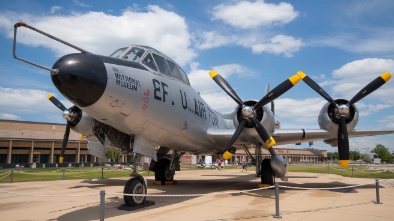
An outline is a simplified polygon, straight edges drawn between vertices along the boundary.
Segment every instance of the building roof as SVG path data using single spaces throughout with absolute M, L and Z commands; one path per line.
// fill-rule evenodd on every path
M 45 140 L 63 140 L 64 135 L 66 127 L 66 125 L 57 123 L 35 122 L 26 121 L 6 120 L 0 120 L 0 139 L 16 139 Z M 69 141 L 80 141 L 82 135 L 71 130 L 70 129 Z

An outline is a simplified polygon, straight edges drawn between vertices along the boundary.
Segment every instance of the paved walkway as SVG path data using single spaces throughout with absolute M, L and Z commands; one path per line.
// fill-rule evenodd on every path
M 243 172 L 239 170 L 195 170 L 177 172 L 176 179 L 179 184 L 172 186 L 151 186 L 153 177 L 148 177 L 148 194 L 191 194 L 195 193 L 208 195 L 196 197 L 149 197 L 148 200 L 154 201 L 156 205 L 133 211 L 117 210 L 123 202 L 123 195 L 112 195 L 108 193 L 121 193 L 127 178 L 109 179 L 13 183 L 9 184 L 0 184 L 0 191 L 8 191 L 18 193 L 14 194 L 0 192 L 0 214 L 1 220 L 65 220 L 100 220 L 99 193 L 101 189 L 107 192 L 105 204 L 105 220 L 117 221 L 123 220 L 220 220 L 257 220 L 268 219 L 275 220 L 275 193 L 272 189 L 262 190 L 246 193 L 231 193 L 217 195 L 207 194 L 214 192 L 228 192 L 245 190 L 257 188 L 260 178 L 254 176 L 253 171 Z M 297 190 L 280 188 L 280 214 L 283 220 L 359 220 L 383 220 L 392 221 L 394 217 L 394 186 L 382 183 L 380 190 L 380 201 L 384 204 L 375 204 L 376 196 L 376 190 L 373 179 L 346 178 L 330 174 L 289 173 L 290 178 L 288 182 L 279 182 L 283 186 L 319 188 L 342 187 L 354 185 L 371 183 L 373 184 L 356 188 L 333 190 Z

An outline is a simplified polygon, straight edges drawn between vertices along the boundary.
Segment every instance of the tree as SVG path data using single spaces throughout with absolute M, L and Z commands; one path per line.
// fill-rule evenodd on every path
M 114 147 L 106 146 L 105 147 L 104 152 L 107 159 L 114 160 L 116 163 L 123 155 L 120 150 L 120 149 Z
M 366 163 L 372 163 L 372 160 L 370 156 L 368 155 L 370 154 L 363 154 L 363 161 Z
M 357 149 L 356 151 L 350 151 L 350 160 L 359 160 L 360 158 L 360 153 Z
M 335 153 L 328 152 L 327 155 L 327 159 L 330 161 L 334 161 L 338 159 L 339 159 L 339 157 L 338 152 L 333 152 Z
M 383 162 L 389 163 L 392 162 L 394 158 L 393 155 L 390 154 L 389 150 L 385 146 L 381 144 L 377 144 L 375 148 L 372 151 L 371 149 L 371 153 L 375 153 L 376 156 L 381 159 L 382 163 Z

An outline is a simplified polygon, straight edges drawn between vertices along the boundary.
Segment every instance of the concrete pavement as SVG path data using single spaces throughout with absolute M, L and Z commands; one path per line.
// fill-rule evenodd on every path
M 14 194 L 0 192 L 0 216 L 2 220 L 99 220 L 100 216 L 99 204 L 100 200 L 99 192 L 104 189 L 107 194 L 105 204 L 105 220 L 115 221 L 120 220 L 244 220 L 275 219 L 275 193 L 273 189 L 241 193 L 212 194 L 196 197 L 148 197 L 148 200 L 154 201 L 156 205 L 133 211 L 118 210 L 119 205 L 123 204 L 123 196 L 109 193 L 121 193 L 128 177 L 115 179 L 77 180 L 0 184 L 0 191 L 14 192 Z M 382 183 L 380 190 L 380 200 L 383 204 L 374 204 L 376 197 L 376 191 L 373 179 L 347 178 L 331 174 L 289 173 L 289 182 L 278 182 L 283 186 L 319 188 L 341 187 L 372 183 L 373 184 L 356 188 L 332 190 L 308 190 L 280 189 L 280 214 L 283 220 L 332 220 L 341 219 L 364 220 L 394 220 L 394 188 L 392 184 Z M 145 177 L 148 181 L 148 194 L 206 194 L 214 192 L 231 192 L 257 188 L 260 178 L 254 176 L 253 171 L 241 172 L 241 170 L 188 170 L 177 172 L 175 177 L 179 184 L 172 186 L 151 186 L 154 177 Z

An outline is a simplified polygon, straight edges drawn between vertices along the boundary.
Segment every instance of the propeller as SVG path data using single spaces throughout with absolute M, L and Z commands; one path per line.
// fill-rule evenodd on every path
M 67 120 L 65 133 L 64 136 L 62 143 L 61 152 L 59 159 L 59 163 L 63 163 L 64 159 L 64 155 L 66 147 L 68 142 L 70 130 L 71 126 L 75 126 L 74 123 L 75 117 L 79 114 L 75 114 L 74 110 L 76 109 L 80 111 L 78 108 L 74 106 L 68 109 L 56 98 L 53 95 L 49 94 L 48 93 L 47 97 L 51 102 L 61 110 L 63 111 L 63 117 Z
M 338 146 L 339 162 L 342 167 L 347 167 L 350 161 L 349 158 L 349 146 L 348 133 L 346 123 L 346 119 L 349 115 L 350 106 L 362 99 L 380 87 L 384 84 L 391 78 L 391 74 L 388 72 L 384 73 L 372 81 L 368 84 L 361 90 L 346 104 L 337 104 L 319 85 L 303 72 L 298 72 L 297 75 L 309 86 L 324 98 L 335 107 L 336 114 L 335 117 L 339 119 L 338 128 L 338 133 L 337 137 L 338 141 Z
M 227 144 L 224 151 L 226 154 L 238 138 L 244 128 L 246 123 L 252 123 L 260 137 L 263 141 L 266 147 L 270 148 L 277 143 L 270 134 L 266 130 L 257 118 L 256 110 L 257 110 L 275 99 L 283 94 L 300 81 L 300 78 L 297 74 L 284 81 L 275 88 L 268 93 L 259 101 L 253 106 L 248 106 L 243 102 L 232 88 L 223 77 L 219 75 L 216 71 L 212 70 L 209 73 L 212 79 L 242 108 L 242 118 L 240 122 L 233 135 Z

